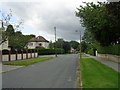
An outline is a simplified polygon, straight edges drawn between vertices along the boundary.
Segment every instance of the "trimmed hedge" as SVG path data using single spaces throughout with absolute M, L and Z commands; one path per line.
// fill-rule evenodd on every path
M 120 44 L 116 44 L 118 45 L 112 45 L 104 47 L 99 47 L 98 49 L 98 53 L 105 54 L 111 54 L 116 55 L 120 55 Z
M 57 49 L 43 49 L 45 48 L 37 49 L 39 48 L 35 49 L 38 51 L 38 55 L 48 55 L 55 54 L 55 50 L 56 50 L 57 54 L 63 54 L 65 52 L 64 49 L 57 48 Z

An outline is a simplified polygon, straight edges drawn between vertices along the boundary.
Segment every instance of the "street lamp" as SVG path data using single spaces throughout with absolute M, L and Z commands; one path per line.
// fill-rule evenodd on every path
M 81 58 L 81 47 L 82 49 L 81 44 L 81 31 L 79 29 L 80 37 L 80 60 Z M 75 31 L 78 32 L 78 30 Z
M 54 27 L 55 35 L 55 57 L 57 57 L 57 53 L 56 46 L 56 27 Z
M 0 20 L 1 21 L 0 32 L 0 63 L 2 60 L 2 32 L 4 27 L 3 26 L 3 22 L 4 21 Z

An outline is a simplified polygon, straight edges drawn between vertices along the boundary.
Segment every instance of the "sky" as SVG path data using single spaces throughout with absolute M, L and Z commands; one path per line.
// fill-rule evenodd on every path
M 100 1 L 102 2 L 107 0 L 0 0 L 0 11 L 3 13 L 9 13 L 10 9 L 12 10 L 12 14 L 11 23 L 14 24 L 15 24 L 21 21 L 21 20 L 23 21 L 23 25 L 20 27 L 24 27 L 20 29 L 22 33 L 26 35 L 31 34 L 35 34 L 33 35 L 39 36 L 39 35 L 44 37 L 48 40 L 51 41 L 51 39 L 54 43 L 54 36 L 55 38 L 54 32 L 54 27 L 56 27 L 56 30 L 57 38 L 62 38 L 65 40 L 69 41 L 74 40 L 79 41 L 80 31 L 83 36 L 84 30 L 85 28 L 81 26 L 80 22 L 78 17 L 75 16 L 75 11 L 78 9 L 75 9 L 81 5 L 85 5 L 81 2 L 95 2 Z M 78 32 L 75 31 L 78 30 Z M 0 18 L 1 20 L 1 15 Z

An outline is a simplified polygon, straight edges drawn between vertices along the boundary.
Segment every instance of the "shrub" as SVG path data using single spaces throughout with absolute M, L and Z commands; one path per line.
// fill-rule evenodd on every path
M 100 46 L 98 49 L 98 53 L 105 54 L 111 54 L 116 55 L 120 55 L 120 45 L 118 44 L 116 45 L 112 45 L 104 47 Z
M 38 55 L 48 55 L 55 54 L 55 50 L 56 50 L 57 54 L 63 54 L 64 52 L 64 50 L 59 48 L 55 49 L 44 49 L 45 48 L 37 49 L 39 48 L 35 49 L 38 51 Z

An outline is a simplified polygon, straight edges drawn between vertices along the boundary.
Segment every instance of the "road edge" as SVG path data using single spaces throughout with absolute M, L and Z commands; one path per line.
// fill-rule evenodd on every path
M 79 90 L 82 90 L 82 81 L 81 76 L 80 63 L 80 56 L 78 54 L 77 62 L 76 75 L 76 87 L 79 88 L 81 89 Z

